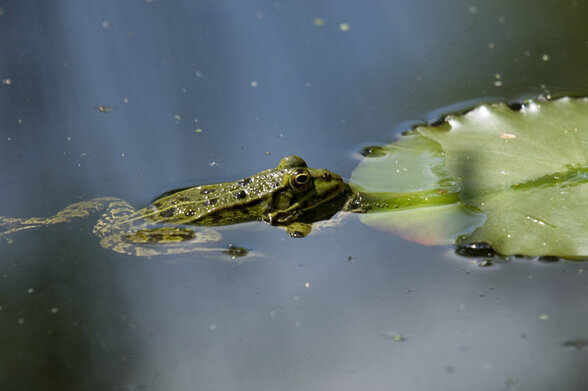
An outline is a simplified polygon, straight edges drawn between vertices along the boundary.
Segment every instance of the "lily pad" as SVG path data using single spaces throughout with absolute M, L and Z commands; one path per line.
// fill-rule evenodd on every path
M 440 126 L 419 126 L 399 138 L 395 143 L 379 148 L 377 157 L 366 157 L 353 172 L 350 185 L 358 194 L 357 204 L 368 211 L 360 217 L 364 223 L 425 244 L 468 243 L 486 242 L 501 254 L 518 254 L 530 256 L 549 255 L 565 257 L 588 257 L 588 170 L 588 98 L 562 98 L 554 101 L 530 100 L 515 108 L 503 103 L 483 104 L 462 115 L 449 115 Z

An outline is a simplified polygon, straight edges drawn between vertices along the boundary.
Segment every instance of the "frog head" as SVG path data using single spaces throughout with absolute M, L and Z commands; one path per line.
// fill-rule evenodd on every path
M 300 237 L 306 236 L 310 231 L 312 222 L 330 218 L 334 214 L 339 211 L 349 196 L 350 189 L 340 176 L 325 169 L 315 169 L 309 168 L 304 160 L 297 156 L 287 156 L 281 160 L 277 168 L 283 171 L 283 177 L 280 189 L 274 196 L 270 212 L 267 216 L 267 221 L 273 225 L 284 226 L 291 236 Z

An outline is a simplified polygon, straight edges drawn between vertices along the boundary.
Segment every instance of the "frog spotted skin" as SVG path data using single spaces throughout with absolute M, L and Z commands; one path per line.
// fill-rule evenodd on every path
M 218 232 L 210 228 L 196 230 L 194 226 L 208 227 L 235 224 L 252 221 L 264 221 L 272 225 L 283 227 L 292 237 L 303 237 L 310 233 L 313 222 L 329 218 L 343 207 L 349 195 L 349 188 L 339 176 L 327 170 L 308 168 L 304 160 L 296 156 L 289 156 L 282 159 L 277 167 L 234 182 L 198 186 L 166 193 L 147 207 L 137 210 L 125 201 L 114 197 L 103 197 L 73 204 L 49 218 L 31 218 L 27 219 L 0 217 L 0 236 L 4 236 L 18 231 L 67 222 L 105 211 L 92 230 L 103 247 L 120 253 L 141 256 L 216 250 L 202 247 L 204 243 L 217 241 L 222 238 Z

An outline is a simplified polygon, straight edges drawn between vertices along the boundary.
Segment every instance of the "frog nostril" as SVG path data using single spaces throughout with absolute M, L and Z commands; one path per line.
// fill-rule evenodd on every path
M 323 177 L 324 180 L 328 182 L 329 181 L 332 179 L 331 174 L 327 172 L 325 173 L 324 173 L 322 177 Z

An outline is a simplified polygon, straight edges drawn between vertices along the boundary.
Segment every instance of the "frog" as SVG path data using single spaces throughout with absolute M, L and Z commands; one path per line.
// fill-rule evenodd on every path
M 221 240 L 222 236 L 215 227 L 258 221 L 283 228 L 291 237 L 302 238 L 310 233 L 314 222 L 328 219 L 344 208 L 349 199 L 351 189 L 340 176 L 328 170 L 309 168 L 304 160 L 297 155 L 283 157 L 277 167 L 236 181 L 190 187 L 167 192 L 158 197 L 148 206 L 138 209 L 118 197 L 100 197 L 72 204 L 50 217 L 13 218 L 0 216 L 0 236 L 7 236 L 19 231 L 65 223 L 102 213 L 93 228 L 93 233 L 99 240 L 102 247 L 118 253 L 137 256 L 149 256 L 182 253 L 196 251 L 215 251 L 219 249 L 202 246 Z

